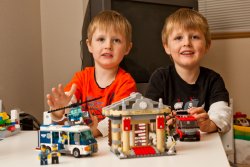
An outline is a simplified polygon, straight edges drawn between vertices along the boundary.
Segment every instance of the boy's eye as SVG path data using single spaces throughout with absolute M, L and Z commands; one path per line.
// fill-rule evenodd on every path
M 173 39 L 176 40 L 180 40 L 184 37 L 180 36 L 177 36 Z
M 117 38 L 118 39 L 113 39 L 113 43 L 121 43 L 121 40 Z
M 199 39 L 201 38 L 197 35 L 193 35 L 192 38 L 193 39 Z
M 98 41 L 102 42 L 106 40 L 102 37 L 98 38 L 97 37 L 97 41 Z

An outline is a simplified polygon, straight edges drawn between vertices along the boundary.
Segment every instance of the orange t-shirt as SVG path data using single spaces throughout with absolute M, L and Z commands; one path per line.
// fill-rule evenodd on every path
M 96 82 L 95 77 L 95 71 L 94 67 L 86 67 L 85 69 L 81 71 L 76 73 L 72 79 L 66 86 L 64 90 L 69 91 L 73 83 L 77 84 L 77 88 L 75 94 L 77 101 L 82 101 L 90 100 L 94 98 L 102 97 L 102 98 L 95 101 L 93 101 L 86 103 L 82 106 L 83 111 L 88 111 L 96 115 L 97 116 L 99 121 L 105 118 L 106 117 L 102 115 L 102 108 L 113 103 L 122 99 L 130 95 L 130 93 L 135 92 L 136 90 L 136 84 L 134 80 L 131 76 L 131 75 L 121 68 L 119 68 L 115 79 L 110 85 L 105 88 L 100 88 Z

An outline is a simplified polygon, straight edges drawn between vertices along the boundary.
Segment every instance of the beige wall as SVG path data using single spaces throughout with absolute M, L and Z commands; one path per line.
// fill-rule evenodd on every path
M 18 108 L 37 117 L 41 117 L 41 113 L 44 107 L 43 92 L 43 80 L 42 61 L 41 34 L 40 11 L 40 0 L 0 0 L 0 99 L 2 99 L 5 107 L 5 111 L 9 112 L 12 108 Z
M 69 81 L 75 72 L 80 70 L 81 66 L 80 51 L 81 29 L 82 28 L 83 18 L 86 8 L 87 0 L 42 0 L 41 3 L 42 34 L 43 61 L 44 77 L 44 97 L 50 92 L 52 87 L 56 86 L 60 83 L 65 84 Z M 48 107 L 45 98 L 45 108 L 47 111 Z
M 80 70 L 81 65 L 80 60 L 80 51 L 81 29 L 86 6 L 87 0 L 26 0 L 18 1 L 20 0 L 0 0 L 0 21 L 1 19 L 0 33 L 0 99 L 2 99 L 6 111 L 17 107 L 24 111 L 33 115 L 42 122 L 42 112 L 48 109 L 45 95 L 50 91 L 51 87 L 60 83 L 66 84 L 73 75 L 75 71 Z
M 210 50 L 208 54 L 205 58 L 203 62 L 204 65 L 213 69 L 221 74 L 224 80 L 229 91 L 230 95 L 233 99 L 234 112 L 239 111 L 246 113 L 250 116 L 250 111 L 248 107 L 250 91 L 250 54 L 249 50 L 250 44 L 250 38 L 242 38 L 238 39 L 216 40 L 212 40 L 212 45 Z

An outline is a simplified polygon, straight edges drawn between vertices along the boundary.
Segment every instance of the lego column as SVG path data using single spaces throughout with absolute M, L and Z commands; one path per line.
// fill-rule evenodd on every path
M 129 117 L 124 117 L 122 121 L 123 125 L 123 130 L 122 128 L 123 132 L 122 137 L 123 138 L 122 141 L 122 149 L 123 153 L 128 154 L 130 149 L 130 138 L 131 122 L 131 118 Z
M 132 137 L 131 135 L 132 140 L 129 140 L 132 142 L 130 144 L 132 147 L 135 146 L 135 124 L 132 124 L 131 127 L 132 127 L 131 132 L 132 130 L 132 135 L 131 133 Z
M 157 148 L 161 153 L 165 151 L 165 119 L 163 115 L 161 116 L 162 115 L 158 115 L 156 118 L 156 143 L 157 141 L 156 146 Z
M 120 128 L 121 120 L 112 120 L 111 124 L 111 128 L 112 144 L 112 151 L 116 153 L 117 151 L 118 153 L 118 148 L 120 147 L 121 143 L 121 130 Z

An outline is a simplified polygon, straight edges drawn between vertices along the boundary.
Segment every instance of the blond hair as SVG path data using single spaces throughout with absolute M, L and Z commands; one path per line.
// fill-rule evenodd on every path
M 92 40 L 93 34 L 97 28 L 100 29 L 107 31 L 111 29 L 112 29 L 116 32 L 122 33 L 125 37 L 126 41 L 126 47 L 129 47 L 132 40 L 132 29 L 131 25 L 127 19 L 119 13 L 115 11 L 111 10 L 107 10 L 99 13 L 93 18 L 88 27 L 87 34 L 89 42 L 93 41 Z
M 162 30 L 162 40 L 163 44 L 168 44 L 168 38 L 170 34 L 174 29 L 175 28 L 177 27 L 188 30 L 190 29 L 195 30 L 199 30 L 204 34 L 206 42 L 206 47 L 209 47 L 211 43 L 211 39 L 209 27 L 208 23 L 206 18 L 198 12 L 194 10 L 186 8 L 182 8 L 171 14 L 167 19 L 166 17 L 165 23 Z

